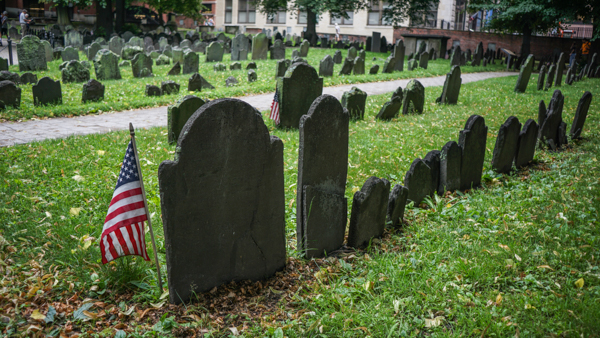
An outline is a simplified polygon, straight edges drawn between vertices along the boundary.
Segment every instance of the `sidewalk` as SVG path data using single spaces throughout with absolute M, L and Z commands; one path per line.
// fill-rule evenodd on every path
M 167 125 L 167 106 L 153 108 L 110 113 L 99 115 L 91 115 L 69 118 L 55 118 L 44 120 L 38 120 L 22 122 L 12 122 L 0 123 L 0 146 L 8 146 L 56 138 L 63 138 L 73 135 L 82 135 L 128 129 L 128 123 L 132 122 L 136 129 Z M 324 88 L 323 93 L 332 95 L 340 99 L 344 92 L 349 90 L 353 87 L 358 87 L 369 95 L 377 95 L 392 92 L 399 86 L 405 88 L 410 79 L 347 85 Z M 242 97 L 237 97 L 261 111 L 269 110 L 273 99 L 273 93 Z M 519 73 L 509 72 L 485 72 L 479 73 L 462 74 L 462 84 L 493 78 L 511 76 L 515 76 Z M 438 77 L 424 78 L 417 79 L 426 87 L 444 86 L 445 76 Z

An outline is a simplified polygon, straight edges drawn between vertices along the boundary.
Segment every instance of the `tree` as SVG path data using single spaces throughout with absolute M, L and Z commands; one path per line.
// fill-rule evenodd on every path
M 82 8 L 88 7 L 92 5 L 93 0 L 40 0 L 40 2 L 45 3 L 49 3 L 55 6 L 57 14 L 57 24 L 63 26 L 72 24 L 71 23 L 68 12 L 69 4 Z
M 470 0 L 468 8 L 472 11 L 493 11 L 492 20 L 486 23 L 487 27 L 498 32 L 511 33 L 521 33 L 523 37 L 520 54 L 523 58 L 530 54 L 530 45 L 532 33 L 545 33 L 554 28 L 558 28 L 560 23 L 566 19 L 566 15 L 561 10 L 567 1 L 561 0 Z
M 95 0 L 96 10 L 96 31 L 104 34 L 107 40 L 113 32 L 113 21 L 112 0 Z M 101 33 L 96 35 L 102 35 Z
M 159 19 L 162 24 L 163 22 L 163 14 L 170 12 L 172 12 L 197 20 L 202 18 L 201 11 L 206 8 L 201 5 L 201 1 L 195 0 L 145 0 L 144 2 L 156 11 L 159 15 Z

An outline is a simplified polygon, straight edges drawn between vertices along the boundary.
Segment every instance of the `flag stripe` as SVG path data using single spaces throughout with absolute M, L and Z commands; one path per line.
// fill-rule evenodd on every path
M 108 228 L 103 231 L 103 235 L 106 234 L 110 233 L 114 231 L 120 227 L 125 226 L 132 224 L 133 224 L 147 220 L 145 213 L 141 215 L 136 217 L 127 219 L 122 221 L 115 224 L 109 228 Z
M 116 223 L 120 221 L 140 215 L 145 214 L 145 206 L 143 201 L 140 201 L 133 203 L 122 206 L 118 208 L 106 217 L 104 227 L 106 228 L 110 227 Z

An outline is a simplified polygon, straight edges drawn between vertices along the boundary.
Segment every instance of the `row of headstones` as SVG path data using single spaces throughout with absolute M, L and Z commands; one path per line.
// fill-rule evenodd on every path
M 146 85 L 145 92 L 146 96 L 160 96 L 164 94 L 174 94 L 179 92 L 180 85 L 173 81 L 163 81 L 160 87 L 153 85 Z M 214 89 L 214 87 L 200 75 L 197 73 L 192 75 L 188 81 L 188 91 L 201 91 L 202 88 Z M 237 85 L 239 82 L 235 76 L 229 76 L 225 81 L 225 87 L 231 87 Z M 254 69 L 250 69 L 247 73 L 247 78 L 249 83 L 257 81 L 257 75 Z M 193 113 L 198 107 L 191 112 Z
M 474 54 L 471 54 L 471 50 L 469 49 L 465 52 L 462 51 L 460 46 L 456 46 L 454 47 L 450 56 L 451 66 L 466 66 L 468 61 L 470 66 L 481 66 L 485 67 L 489 64 L 493 64 L 495 59 L 494 53 L 491 52 L 487 53 L 483 51 L 483 44 L 481 41 L 477 46 Z
M 43 77 L 32 86 L 33 101 L 35 106 L 46 105 L 62 104 L 62 90 L 60 81 L 55 81 L 48 77 Z M 16 85 L 15 82 L 8 80 L 2 80 L 0 83 L 0 108 L 12 107 L 16 109 L 20 108 L 21 98 L 21 88 Z M 82 103 L 93 101 L 100 101 L 104 99 L 105 86 L 97 80 L 91 79 L 82 86 Z

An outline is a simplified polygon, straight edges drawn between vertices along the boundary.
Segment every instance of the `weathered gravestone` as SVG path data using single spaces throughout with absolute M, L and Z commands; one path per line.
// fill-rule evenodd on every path
M 455 46 L 450 59 L 451 61 L 451 66 L 461 66 L 461 50 L 460 46 Z
M 572 85 L 573 81 L 573 72 L 571 67 L 569 67 L 565 76 L 565 83 L 569 85 Z M 539 87 L 539 83 L 538 86 L 538 90 L 540 90 Z M 599 69 L 600 71 L 600 67 L 598 67 Z M 596 77 L 598 77 L 597 75 Z
M 510 172 L 517 153 L 519 136 L 521 129 L 521 124 L 517 118 L 511 115 L 499 129 L 493 153 L 491 166 L 493 170 L 499 173 L 508 173 Z
M 117 36 L 115 36 L 110 39 L 108 44 L 109 50 L 119 56 L 121 56 L 121 53 L 123 48 L 125 44 L 125 41 L 121 38 Z
M 319 76 L 324 77 L 334 76 L 333 75 L 334 65 L 334 61 L 330 55 L 326 55 L 320 62 L 319 67 Z
M 226 80 L 226 87 L 230 87 L 234 86 L 238 84 L 238 82 L 236 78 L 232 76 L 229 76 Z
M 94 79 L 90 79 L 88 82 L 83 85 L 82 94 L 82 102 L 84 103 L 92 101 L 100 101 L 104 99 L 105 87 L 102 83 Z
M 354 47 L 350 47 L 347 52 L 347 58 L 351 59 L 352 60 L 356 58 L 358 53 L 356 48 Z
M 393 118 L 398 117 L 397 116 L 402 105 L 404 95 L 401 87 L 398 87 L 392 95 L 391 100 L 385 103 L 380 110 L 375 119 L 385 120 L 389 120 Z
M 392 226 L 399 226 L 403 222 L 403 218 L 405 210 L 405 206 L 407 201 L 408 195 L 408 189 L 400 184 L 396 184 L 392 190 L 389 197 L 388 201 L 387 216 L 387 221 L 391 223 Z
M 393 55 L 395 59 L 394 66 L 394 70 L 397 71 L 403 71 L 404 67 L 405 52 L 405 48 L 404 43 L 402 39 L 399 39 L 396 43 L 393 48 Z
M 252 60 L 262 60 L 267 59 L 268 45 L 268 40 L 265 34 L 263 33 L 259 33 L 254 36 L 252 42 Z
M 350 75 L 354 66 L 353 60 L 346 58 L 340 70 L 339 75 Z
M 134 38 L 134 34 L 130 31 L 126 31 L 120 36 L 123 38 L 124 42 L 128 42 L 133 36 Z
M 150 84 L 146 85 L 145 92 L 146 96 L 150 96 L 148 97 L 155 96 L 162 96 L 162 92 L 161 88 L 155 85 L 148 85 Z
M 34 71 L 47 70 L 47 64 L 45 50 L 44 46 L 37 36 L 28 35 L 21 39 L 21 42 L 17 44 L 17 54 L 19 67 L 19 71 Z
M 404 184 L 408 189 L 408 200 L 413 201 L 415 206 L 417 206 L 422 202 L 425 197 L 430 195 L 432 186 L 431 177 L 431 168 L 421 159 L 417 158 L 412 163 L 410 168 L 405 176 Z
M 53 61 L 54 57 L 53 56 L 53 51 L 52 47 L 48 41 L 46 40 L 41 40 L 42 43 L 44 47 L 45 57 L 47 62 L 49 62 Z
M 440 171 L 438 191 L 444 192 L 447 191 L 454 191 L 460 188 L 461 171 L 462 151 L 461 147 L 454 141 L 448 141 L 442 148 L 440 155 Z
M 415 70 L 418 66 L 418 60 L 414 59 L 410 59 L 407 64 L 408 71 L 410 71 Z
M 353 74 L 356 75 L 361 75 L 365 74 L 365 59 L 361 57 L 357 57 L 354 59 L 353 70 Z
M 234 62 L 230 64 L 230 70 L 241 70 L 242 66 L 241 68 L 241 63 L 239 62 Z
M 180 87 L 180 85 L 173 81 L 169 80 L 167 81 L 163 81 L 161 84 L 161 89 L 162 93 L 166 95 L 175 94 L 179 93 Z
M 247 56 L 249 51 L 249 40 L 245 35 L 241 34 L 237 34 L 232 41 L 231 54 L 231 60 L 236 61 L 247 60 Z
M 64 46 L 70 46 L 78 49 L 82 47 L 83 47 L 83 35 L 77 31 L 72 29 L 66 32 L 64 36 Z
M 27 73 L 23 73 L 20 77 L 20 83 L 23 84 L 36 84 L 37 82 L 37 75 L 34 74 L 29 72 L 25 72 Z
M 390 190 L 390 185 L 389 181 L 372 176 L 365 183 L 360 190 L 354 194 L 348 234 L 348 247 L 361 248 L 366 246 L 372 238 L 381 236 L 385 228 L 385 224 L 387 213 L 387 208 Z
M 16 84 L 19 84 L 20 82 L 20 77 L 18 73 L 14 73 L 7 71 L 0 71 L 0 81 L 4 81 L 7 80 L 12 82 Z
M 562 123 L 564 123 L 562 119 L 562 114 L 564 103 L 564 97 L 560 90 L 555 90 L 548 106 L 548 110 L 544 112 L 541 106 L 538 114 L 539 132 L 538 138 L 543 145 L 547 145 L 550 149 L 554 150 L 562 145 L 560 141 L 559 129 Z
M 160 54 L 156 60 L 156 64 L 157 66 L 164 65 L 170 65 L 172 59 L 162 53 L 161 56 Z
M 201 106 L 205 104 L 205 101 L 193 95 L 187 95 L 175 104 L 168 107 L 168 141 L 170 145 L 176 143 L 184 126 L 188 120 Z
M 379 32 L 372 32 L 371 46 L 370 51 L 373 52 L 380 52 L 381 50 L 381 33 Z
M 465 190 L 479 187 L 481 183 L 486 147 L 487 134 L 488 128 L 485 124 L 485 119 L 478 115 L 471 115 L 467 121 L 464 130 L 460 131 L 459 139 L 458 143 L 462 150 L 461 169 L 460 182 L 461 190 Z
M 226 70 L 226 66 L 222 63 L 217 63 L 213 65 L 213 70 L 216 72 L 221 72 Z
M 257 64 L 254 62 L 249 62 L 247 66 L 246 67 L 247 70 L 251 69 L 255 69 L 256 70 L 257 68 Z
M 185 302 L 193 295 L 232 281 L 265 279 L 284 268 L 286 260 L 284 181 L 283 170 L 283 144 L 279 138 L 270 135 L 260 113 L 247 103 L 234 99 L 219 99 L 206 104 L 190 117 L 184 127 L 178 140 L 176 161 L 164 161 L 159 167 L 158 173 L 165 244 L 170 302 L 175 303 Z
M 566 61 L 567 61 L 567 56 L 565 53 L 561 53 L 558 60 L 556 67 L 556 71 L 555 75 L 554 84 L 556 87 L 561 86 L 562 82 L 562 78 Z
M 379 69 L 379 65 L 374 65 L 370 68 L 369 73 L 369 74 L 373 75 L 378 73 Z
M 406 115 L 407 114 L 416 113 L 420 114 L 423 113 L 424 104 L 425 96 L 425 90 L 423 85 L 417 80 L 414 79 L 409 81 L 404 91 L 404 96 L 402 106 L 402 114 Z
M 483 58 L 483 44 L 481 41 L 477 46 L 475 51 L 474 58 L 471 64 L 473 66 L 480 66 L 481 61 Z
M 182 74 L 198 73 L 199 69 L 199 58 L 198 54 L 190 50 L 186 50 L 184 53 L 183 65 L 182 70 Z
M 73 82 L 77 83 L 86 82 L 90 79 L 90 74 L 89 70 L 85 67 L 78 61 L 73 60 L 68 62 L 66 66 L 61 70 L 62 80 L 63 83 L 69 83 Z
M 392 73 L 395 69 L 395 64 L 397 60 L 395 59 L 393 55 L 389 55 L 384 63 L 382 73 Z
M 141 48 L 143 51 L 145 46 L 143 39 L 140 37 L 135 36 L 133 37 L 126 43 L 130 46 L 135 46 Z
M 426 52 L 424 52 L 419 55 L 419 67 L 427 70 L 429 58 L 429 54 Z
M 62 97 L 61 84 L 59 80 L 55 81 L 48 77 L 44 77 L 39 80 L 37 84 L 32 86 L 32 90 L 34 101 L 34 105 L 39 106 L 39 105 L 54 104 L 62 104 Z
M 432 150 L 423 158 L 423 162 L 430 168 L 431 181 L 431 185 L 429 194 L 432 196 L 437 192 L 439 196 L 443 194 L 443 190 L 439 191 L 440 164 L 440 159 L 441 153 L 439 150 Z
M 291 64 L 291 61 L 286 59 L 282 60 L 279 60 L 277 63 L 276 68 L 276 72 L 275 77 L 282 77 L 286 74 L 285 73 Z
M 151 57 L 150 57 L 144 53 L 139 53 L 133 58 L 132 63 L 132 71 L 133 77 L 137 78 L 141 77 L 152 76 L 153 71 L 152 69 L 153 65 L 153 61 Z M 148 71 L 144 71 L 145 68 Z
M 285 47 L 283 44 L 282 40 L 275 40 L 274 44 L 270 47 L 270 59 L 277 59 L 275 60 L 284 59 L 285 57 Z
M 297 198 L 297 214 L 296 212 L 298 250 L 303 253 L 307 258 L 320 257 L 341 247 L 343 243 L 347 219 L 347 201 L 344 195 L 347 175 L 348 153 L 349 115 L 336 98 L 330 95 L 322 95 L 313 102 L 307 114 L 301 117 L 299 128 L 299 144 Z
M 521 68 L 514 90 L 515 92 L 524 93 L 527 87 L 535 63 L 535 59 L 533 54 L 529 54 L 525 62 Z
M 252 69 L 251 69 L 247 71 L 247 79 L 249 83 L 254 82 L 257 80 L 257 73 Z
M 284 77 L 277 78 L 277 89 L 279 94 L 280 110 L 280 122 L 279 127 L 288 128 L 298 128 L 301 116 L 307 113 L 313 101 L 322 94 L 323 86 L 323 79 L 319 77 L 315 69 L 311 66 L 305 63 L 295 63 L 287 70 Z
M 292 53 L 292 59 L 299 58 L 301 57 L 299 56 L 300 54 L 298 50 L 296 49 L 297 50 L 293 50 Z
M 461 75 L 461 71 L 460 66 L 452 66 L 451 72 L 446 74 L 446 78 L 444 84 L 442 93 L 440 97 L 436 99 L 436 103 L 447 104 L 456 104 L 458 100 L 459 95 L 462 82 Z
M 185 39 L 180 42 L 179 47 L 182 49 L 190 48 L 190 50 L 192 46 L 192 42 L 188 39 Z M 159 46 L 162 49 L 168 45 L 167 39 L 163 37 L 159 39 Z M 161 41 L 165 41 L 164 42 L 161 47 Z
M 520 131 L 518 139 L 518 144 L 514 162 L 517 168 L 521 168 L 529 164 L 533 160 L 536 146 L 537 142 L 538 131 L 538 124 L 532 119 L 528 119 L 525 123 L 522 130 Z
M 0 110 L 10 106 L 17 109 L 20 107 L 21 95 L 21 89 L 13 82 L 8 80 L 0 81 Z
M 2 58 L 0 56 L 0 71 L 8 71 L 9 69 L 9 64 L 8 59 Z
M 95 57 L 97 52 L 102 48 L 100 44 L 96 42 L 95 42 L 85 49 L 86 55 L 88 59 L 89 60 L 93 60 Z
M 551 65 L 549 68 L 549 70 L 547 76 L 546 84 L 544 90 L 547 91 L 548 89 L 552 87 L 553 81 L 555 75 L 556 67 L 555 65 Z
M 97 80 L 121 79 L 120 70 L 118 64 L 118 56 L 114 53 L 109 50 L 105 49 L 101 49 L 97 54 L 93 62 Z
M 221 62 L 223 59 L 223 55 L 224 53 L 222 45 L 218 42 L 211 42 L 206 50 L 206 62 Z M 184 69 L 185 67 L 185 62 L 184 64 Z
M 200 74 L 196 73 L 191 76 L 188 81 L 188 91 L 200 91 L 203 89 L 214 89 L 215 87 L 211 85 L 208 81 L 203 78 Z
M 301 44 L 299 50 L 299 56 L 302 57 L 307 57 L 309 49 L 310 44 L 309 43 L 307 40 L 303 40 Z
M 145 51 L 141 48 L 142 47 L 125 45 L 122 50 L 121 54 L 123 59 L 126 60 L 131 60 L 135 57 L 134 56 L 140 53 L 142 53 Z
M 341 51 L 337 50 L 334 53 L 333 60 L 335 64 L 341 64 L 342 62 L 342 55 Z
M 593 97 L 589 91 L 586 91 L 583 95 L 579 101 L 571 128 L 569 133 L 572 139 L 579 139 L 581 136 L 590 105 Z
M 539 71 L 537 86 L 537 90 L 540 91 L 540 90 L 544 90 L 545 77 L 546 77 L 547 70 L 545 65 L 542 65 Z
M 365 105 L 366 106 L 367 93 L 363 91 L 356 87 L 352 87 L 351 91 L 344 92 L 341 103 L 343 107 L 347 110 L 352 120 L 364 120 Z
M 64 63 L 65 62 L 75 60 L 79 60 L 79 56 L 78 52 L 75 48 L 71 47 L 66 47 L 61 53 L 61 57 Z
M 171 55 L 174 62 L 179 62 L 180 64 L 183 63 L 184 50 L 178 47 L 176 47 L 171 50 Z

